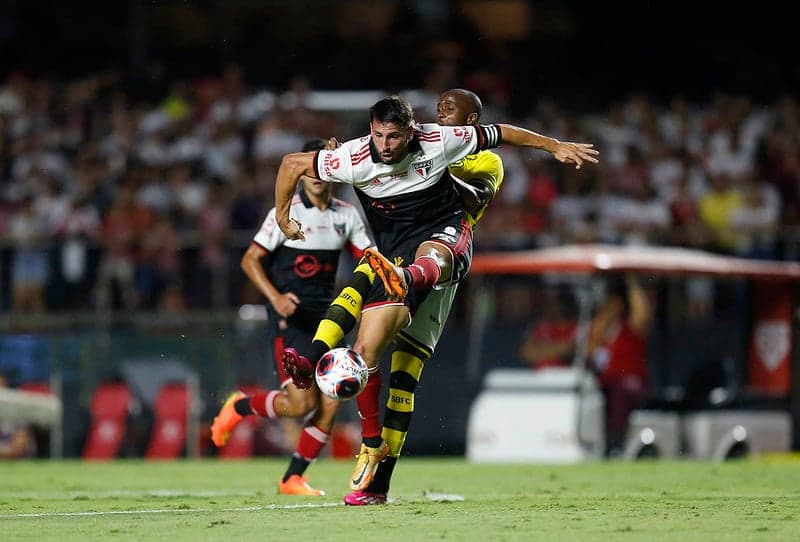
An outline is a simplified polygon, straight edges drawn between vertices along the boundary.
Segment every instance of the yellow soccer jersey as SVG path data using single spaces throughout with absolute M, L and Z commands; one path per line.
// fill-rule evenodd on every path
M 503 182 L 504 172 L 501 158 L 496 154 L 488 150 L 484 150 L 475 154 L 469 155 L 463 159 L 450 165 L 448 169 L 449 173 L 460 180 L 471 183 L 478 179 L 484 181 L 490 190 L 493 198 L 499 190 Z M 491 199 L 473 215 L 466 213 L 470 225 L 474 227 L 483 215 Z

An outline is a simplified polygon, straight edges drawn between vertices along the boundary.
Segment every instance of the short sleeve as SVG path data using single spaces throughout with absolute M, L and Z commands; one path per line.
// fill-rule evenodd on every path
M 256 233 L 252 241 L 268 251 L 272 252 L 285 243 L 286 237 L 277 225 L 275 215 L 275 209 L 271 209 L 257 233 Z
M 314 164 L 316 177 L 327 182 L 336 182 L 348 184 L 352 184 L 358 179 L 354 179 L 351 155 L 351 147 L 348 145 L 343 145 L 338 148 L 333 150 L 324 150 L 318 151 Z

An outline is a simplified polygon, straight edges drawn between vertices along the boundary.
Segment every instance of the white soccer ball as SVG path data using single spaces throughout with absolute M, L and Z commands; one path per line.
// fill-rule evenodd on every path
M 350 348 L 341 347 L 332 349 L 323 355 L 320 359 L 315 372 L 315 380 L 320 391 L 328 397 L 341 401 L 349 400 L 356 396 L 365 388 L 368 378 L 368 369 L 366 363 L 361 356 Z

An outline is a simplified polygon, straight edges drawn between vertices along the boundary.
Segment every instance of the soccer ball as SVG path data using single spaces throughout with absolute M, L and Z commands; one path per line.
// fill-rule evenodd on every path
M 333 399 L 344 401 L 351 399 L 359 394 L 367 384 L 368 376 L 368 369 L 366 363 L 361 356 L 351 349 L 340 346 L 329 351 L 320 359 L 315 372 L 315 380 L 320 391 L 325 395 Z

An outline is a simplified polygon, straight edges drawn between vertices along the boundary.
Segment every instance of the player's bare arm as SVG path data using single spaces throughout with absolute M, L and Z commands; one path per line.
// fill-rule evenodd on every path
M 283 318 L 287 318 L 295 312 L 297 306 L 300 302 L 300 298 L 292 292 L 281 293 L 274 285 L 267 276 L 260 261 L 269 253 L 264 248 L 255 243 L 251 243 L 241 260 L 240 266 L 244 272 L 259 291 L 270 303 L 278 314 Z
M 506 124 L 500 124 L 502 141 L 510 145 L 532 147 L 550 152 L 558 160 L 563 163 L 575 164 L 576 169 L 580 169 L 584 161 L 594 163 L 598 162 L 597 156 L 600 152 L 593 148 L 593 144 L 585 143 L 562 142 L 554 138 L 548 137 L 526 129 Z
M 298 221 L 291 218 L 289 213 L 292 201 L 301 175 L 306 175 L 310 177 L 315 177 L 313 163 L 316 152 L 306 152 L 304 153 L 292 153 L 284 156 L 278 171 L 276 179 L 275 196 L 276 222 L 283 233 L 291 240 L 305 240 L 301 225 Z

